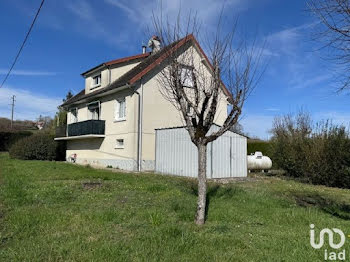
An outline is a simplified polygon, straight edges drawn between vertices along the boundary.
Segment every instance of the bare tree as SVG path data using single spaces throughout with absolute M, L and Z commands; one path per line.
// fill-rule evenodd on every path
M 339 89 L 341 91 L 350 87 L 350 76 L 349 72 L 350 68 L 350 0 L 310 0 L 308 3 L 309 10 L 316 15 L 320 22 L 315 34 L 315 39 L 320 40 L 323 44 L 323 48 L 328 49 L 328 58 L 334 61 L 337 67 L 338 75 L 341 85 Z
M 183 16 L 179 13 L 177 19 L 174 23 L 164 22 L 162 17 L 153 16 L 154 28 L 165 49 L 167 60 L 159 75 L 158 80 L 160 91 L 165 98 L 179 111 L 192 141 L 198 149 L 198 201 L 195 222 L 200 225 L 205 223 L 207 184 L 206 174 L 207 158 L 207 144 L 215 140 L 231 128 L 236 125 L 246 99 L 257 84 L 262 74 L 262 67 L 258 67 L 261 57 L 261 49 L 254 48 L 255 42 L 249 48 L 246 42 L 235 38 L 236 23 L 229 32 L 222 32 L 222 21 L 220 17 L 215 34 L 210 37 L 206 37 L 208 57 L 203 52 L 196 39 L 200 38 L 200 27 L 196 16 L 189 16 L 183 20 Z M 218 111 L 218 106 L 223 99 L 230 103 L 230 109 L 224 122 L 217 131 L 209 131 L 215 122 Z M 180 44 L 184 45 L 180 48 L 174 48 Z

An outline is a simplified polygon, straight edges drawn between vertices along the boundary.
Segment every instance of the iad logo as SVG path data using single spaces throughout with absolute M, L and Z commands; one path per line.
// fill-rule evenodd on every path
M 328 237 L 329 245 L 332 249 L 338 249 L 342 247 L 344 245 L 345 241 L 345 236 L 342 230 L 336 228 L 332 228 L 332 230 L 328 228 L 325 228 L 320 231 L 319 238 L 319 243 L 315 243 L 315 232 L 314 228 L 315 228 L 314 224 L 310 224 L 310 243 L 313 248 L 318 249 L 322 248 L 324 244 L 324 237 L 327 233 Z M 346 255 L 345 253 L 345 249 L 339 252 L 327 252 L 326 248 L 324 256 L 325 260 L 345 260 Z M 334 233 L 338 235 L 339 235 L 340 239 L 339 243 L 334 243 Z

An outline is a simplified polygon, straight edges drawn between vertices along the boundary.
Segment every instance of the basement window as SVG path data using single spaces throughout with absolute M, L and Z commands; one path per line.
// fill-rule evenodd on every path
M 115 148 L 118 149 L 123 149 L 124 147 L 124 139 L 118 139 L 116 140 L 116 144 Z
M 91 89 L 95 88 L 101 85 L 101 74 L 99 74 L 93 77 L 92 78 L 92 82 Z

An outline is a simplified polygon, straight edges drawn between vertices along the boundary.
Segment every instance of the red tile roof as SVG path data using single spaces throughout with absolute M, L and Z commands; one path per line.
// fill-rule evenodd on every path
M 101 65 L 109 63 L 111 65 L 129 61 L 136 59 L 145 58 L 143 61 L 106 87 L 91 93 L 85 94 L 85 89 L 61 105 L 62 106 L 66 106 L 82 99 L 92 97 L 99 94 L 109 91 L 113 89 L 127 85 L 127 84 L 132 85 L 142 78 L 145 75 L 165 60 L 168 56 L 186 43 L 192 41 L 203 55 L 207 62 L 209 66 L 213 69 L 213 67 L 210 62 L 208 58 L 193 35 L 191 34 L 165 47 L 156 53 L 151 55 L 148 53 L 114 60 L 107 62 Z M 222 82 L 223 90 L 228 97 L 231 97 L 230 93 Z M 98 66 L 94 68 L 98 68 Z M 88 70 L 90 71 L 94 69 Z
M 110 62 L 105 62 L 104 64 L 108 66 L 113 65 L 115 65 L 121 63 L 127 62 L 138 59 L 143 58 L 149 57 L 148 56 L 152 53 L 148 52 L 144 54 L 140 54 L 136 55 L 123 58 L 121 58 L 109 61 Z
M 88 73 L 100 67 L 104 66 L 108 66 L 115 65 L 127 62 L 131 62 L 131 61 L 140 59 L 148 57 L 150 54 L 150 52 L 148 52 L 144 54 L 140 54 L 132 56 L 121 58 L 113 60 L 106 62 L 103 63 L 86 71 L 81 74 L 83 76 Z

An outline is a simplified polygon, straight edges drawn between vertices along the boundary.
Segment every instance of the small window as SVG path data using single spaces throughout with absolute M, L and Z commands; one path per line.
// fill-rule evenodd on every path
M 92 78 L 92 85 L 91 87 L 93 88 L 97 87 L 101 85 L 101 74 L 97 75 Z
M 192 73 L 193 73 L 193 69 L 189 67 L 182 67 L 181 70 L 181 81 L 185 87 L 193 87 L 194 85 Z
M 118 121 L 125 120 L 126 118 L 126 102 L 125 98 L 121 98 L 116 100 L 115 113 L 115 120 Z
M 118 149 L 123 149 L 124 147 L 124 139 L 118 139 L 116 140 L 116 144 L 115 148 Z
M 74 123 L 78 122 L 78 112 L 77 108 L 73 108 L 75 109 L 71 109 L 70 114 L 71 112 L 71 116 L 70 123 Z
M 100 106 L 99 102 L 96 102 L 88 104 L 89 118 L 90 119 L 95 120 L 99 120 L 100 118 Z

